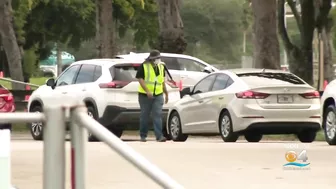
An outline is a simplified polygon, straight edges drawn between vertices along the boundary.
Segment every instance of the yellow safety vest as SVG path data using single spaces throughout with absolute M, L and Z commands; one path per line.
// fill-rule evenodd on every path
M 163 93 L 163 87 L 162 85 L 164 81 L 164 68 L 163 64 L 158 64 L 159 74 L 160 75 L 156 76 L 153 66 L 152 67 L 151 63 L 145 63 L 143 64 L 144 72 L 144 81 L 147 88 L 150 92 L 154 95 L 158 95 Z M 139 84 L 139 87 L 138 92 L 141 93 L 146 94 L 146 92 Z M 155 94 L 154 93 L 155 91 Z

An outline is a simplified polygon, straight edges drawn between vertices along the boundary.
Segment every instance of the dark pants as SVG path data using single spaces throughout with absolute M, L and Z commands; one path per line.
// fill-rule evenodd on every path
M 154 132 L 157 140 L 161 139 L 163 137 L 162 130 L 162 108 L 164 103 L 164 99 L 162 94 L 157 96 L 153 96 L 152 100 L 146 96 L 148 95 L 143 94 L 139 94 L 139 102 L 141 111 L 140 118 L 140 136 L 143 140 L 144 139 L 146 138 L 148 133 L 149 123 L 150 114 L 152 115 Z

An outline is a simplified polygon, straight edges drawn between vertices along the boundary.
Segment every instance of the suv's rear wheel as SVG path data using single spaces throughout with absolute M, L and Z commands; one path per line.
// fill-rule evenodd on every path
M 87 106 L 88 117 L 89 116 L 93 118 L 93 119 L 97 120 L 97 114 L 95 110 L 92 106 Z M 88 135 L 88 140 L 91 142 L 98 141 L 98 140 L 93 134 L 89 132 Z
M 42 122 L 33 122 L 35 123 L 31 123 L 29 127 L 31 134 L 34 140 L 43 140 L 43 129 L 44 123 Z M 39 113 L 43 112 L 43 111 L 42 107 L 37 105 L 38 106 L 31 107 L 33 108 L 29 111 L 32 112 L 41 112 Z
M 336 145 L 336 110 L 334 105 L 329 105 L 326 110 L 323 119 L 323 126 L 325 137 L 326 140 L 329 145 Z

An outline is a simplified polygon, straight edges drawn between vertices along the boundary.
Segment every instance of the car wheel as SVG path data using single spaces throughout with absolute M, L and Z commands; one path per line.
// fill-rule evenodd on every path
M 42 122 L 34 122 L 30 124 L 29 128 L 32 136 L 34 140 L 43 140 L 43 131 L 44 123 Z M 41 106 L 34 106 L 31 110 L 30 112 L 39 112 L 39 113 L 43 112 L 43 110 Z
M 224 142 L 236 142 L 239 136 L 237 133 L 233 132 L 233 126 L 232 122 L 231 117 L 228 111 L 224 111 L 220 116 L 219 127 L 220 134 Z
M 262 134 L 254 133 L 248 133 L 244 135 L 245 139 L 249 142 L 258 142 L 262 139 L 263 135 Z
M 174 141 L 179 142 L 183 142 L 187 140 L 188 136 L 189 135 L 183 134 L 182 129 L 180 118 L 179 114 L 175 111 L 170 115 L 168 122 L 168 126 L 170 138 Z
M 329 145 L 336 145 L 336 109 L 334 105 L 331 105 L 327 107 L 325 115 L 323 118 L 323 125 L 325 137 L 326 140 Z
M 123 132 L 123 130 L 122 129 L 114 128 L 110 130 L 116 137 L 120 138 L 122 136 Z
M 171 137 L 168 132 L 166 126 L 166 124 L 164 124 L 162 129 L 162 133 L 163 135 L 166 139 L 167 140 L 172 140 Z
M 297 136 L 300 142 L 301 141 L 303 143 L 310 143 L 314 141 L 316 137 L 316 131 L 306 130 L 304 131 L 303 131 L 297 134 Z
M 88 116 L 92 117 L 93 119 L 97 120 L 97 115 L 94 108 L 92 106 L 88 106 L 87 108 Z M 93 142 L 99 141 L 98 140 L 92 133 L 88 132 L 88 141 Z

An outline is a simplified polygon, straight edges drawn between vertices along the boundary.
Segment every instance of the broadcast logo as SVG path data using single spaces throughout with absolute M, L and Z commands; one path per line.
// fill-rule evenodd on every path
M 302 150 L 299 154 L 299 155 L 294 151 L 287 151 L 285 155 L 285 158 L 288 163 L 284 164 L 283 166 L 290 169 L 301 168 L 307 168 L 308 164 L 309 165 L 311 164 L 307 162 L 308 159 L 307 152 L 306 150 Z

